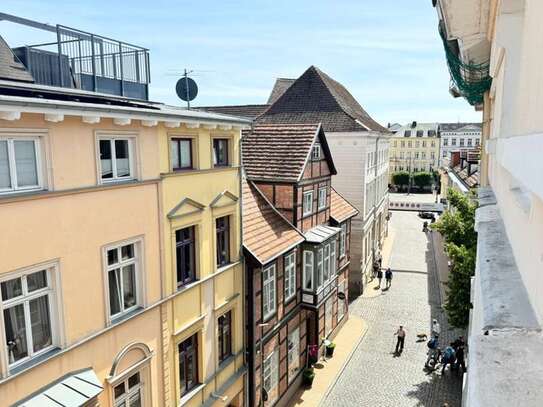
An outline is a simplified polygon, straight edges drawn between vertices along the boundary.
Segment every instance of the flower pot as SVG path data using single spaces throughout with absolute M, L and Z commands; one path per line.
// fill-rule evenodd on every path
M 303 385 L 307 387 L 311 387 L 314 379 L 315 375 L 313 368 L 308 368 L 304 370 L 303 375 Z
M 326 347 L 326 356 L 328 357 L 332 357 L 334 352 L 335 346 L 335 344 L 333 343 L 327 346 Z

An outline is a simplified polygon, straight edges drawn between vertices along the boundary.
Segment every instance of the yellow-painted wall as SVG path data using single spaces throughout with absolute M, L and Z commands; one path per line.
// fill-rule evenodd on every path
M 163 308 L 169 322 L 164 336 L 169 343 L 164 358 L 171 365 L 166 371 L 166 380 L 170 383 L 166 398 L 171 404 L 178 403 L 182 396 L 179 386 L 178 357 L 178 344 L 192 335 L 198 334 L 199 382 L 203 384 L 198 392 L 182 399 L 189 405 L 199 405 L 210 398 L 212 392 L 228 395 L 230 399 L 243 391 L 243 380 L 238 380 L 227 389 L 221 389 L 222 385 L 243 367 L 242 267 L 240 263 L 240 207 L 239 130 L 223 131 L 201 127 L 192 130 L 183 126 L 177 129 L 161 128 L 160 141 L 160 170 L 162 174 L 161 199 L 163 207 L 164 259 L 165 277 L 164 288 L 167 295 L 177 292 L 175 240 L 175 231 L 190 226 L 195 226 L 196 252 L 196 281 L 179 288 L 179 294 Z M 228 310 L 232 310 L 232 324 L 233 338 L 232 353 L 239 356 L 233 357 L 231 363 L 219 367 L 217 352 L 218 340 L 216 319 Z M 189 137 L 192 141 L 192 157 L 194 170 L 172 171 L 170 159 L 170 141 L 172 137 Z M 230 265 L 218 270 L 216 264 L 216 218 L 229 215 L 230 225 Z M 229 167 L 213 167 L 212 138 L 227 138 L 229 142 Z

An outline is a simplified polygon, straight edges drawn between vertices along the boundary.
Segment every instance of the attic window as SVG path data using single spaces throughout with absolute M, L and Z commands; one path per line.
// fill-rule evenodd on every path
M 312 159 L 315 160 L 320 160 L 321 156 L 321 148 L 320 144 L 316 144 L 313 146 L 312 153 Z
M 436 133 L 435 134 L 435 130 L 428 130 L 428 137 L 434 137 Z
M 410 130 L 406 130 L 404 133 L 404 137 L 409 137 L 411 136 L 411 132 Z
M 422 131 L 424 130 L 417 130 L 416 135 L 416 137 L 422 137 L 424 132 Z

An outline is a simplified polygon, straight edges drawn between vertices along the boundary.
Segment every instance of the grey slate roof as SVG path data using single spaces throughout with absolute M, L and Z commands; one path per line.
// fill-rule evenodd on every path
M 482 124 L 480 123 L 440 123 L 439 126 L 439 130 L 442 131 L 454 131 L 467 126 L 473 126 L 482 129 Z
M 14 55 L 11 49 L 4 39 L 0 35 L 0 79 L 6 80 L 30 82 L 34 82 L 32 75 L 27 71 L 25 67 Z
M 267 101 L 268 105 L 273 104 L 280 96 L 284 94 L 284 93 L 296 80 L 297 79 L 285 78 L 277 78 L 273 88 Z
M 194 109 L 198 110 L 217 113 L 246 118 L 253 119 L 253 120 L 265 111 L 269 106 L 268 104 L 253 104 L 249 105 L 242 105 L 220 106 L 207 106 L 197 107 Z
M 347 90 L 345 87 L 314 66 L 311 66 L 257 119 L 261 123 L 322 123 L 324 131 L 357 131 L 370 130 L 388 133 L 388 129 L 375 122 Z

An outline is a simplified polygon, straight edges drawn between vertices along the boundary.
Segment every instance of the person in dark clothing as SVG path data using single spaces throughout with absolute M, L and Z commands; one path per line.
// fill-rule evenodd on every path
M 459 369 L 459 367 L 462 367 L 462 372 L 466 372 L 467 371 L 465 363 L 464 347 L 463 346 L 458 348 L 457 349 L 455 353 L 456 357 L 456 368 Z
M 395 349 L 395 353 L 397 354 L 402 353 L 404 346 L 405 339 L 406 333 L 402 326 L 401 325 L 394 335 L 397 336 L 397 341 Z
M 391 267 L 387 268 L 385 273 L 386 287 L 387 289 L 390 288 L 392 279 L 392 272 L 390 268 Z
M 379 285 L 379 288 L 381 288 L 381 282 L 383 277 L 383 273 L 381 269 L 379 268 L 377 272 L 377 276 Z

